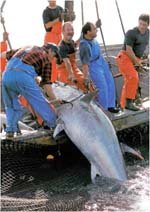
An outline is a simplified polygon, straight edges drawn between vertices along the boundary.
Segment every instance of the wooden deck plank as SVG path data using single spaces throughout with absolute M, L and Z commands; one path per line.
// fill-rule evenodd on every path
M 126 109 L 121 113 L 117 115 L 111 115 L 111 117 L 110 118 L 116 131 L 121 131 L 121 130 L 129 128 L 135 126 L 145 123 L 149 121 L 149 113 L 150 101 L 148 100 L 143 103 L 143 108 L 142 106 L 141 110 L 137 111 L 126 110 Z
M 53 146 L 57 145 L 57 143 L 53 138 L 51 134 L 50 135 L 49 130 L 38 130 L 40 131 L 35 130 L 34 131 L 30 131 L 26 132 L 27 131 L 22 131 L 22 135 L 18 136 L 15 136 L 13 140 L 9 140 L 5 138 L 5 134 L 2 134 L 1 132 L 1 143 L 6 142 L 6 141 L 11 142 L 9 141 L 13 142 L 20 144 L 31 144 L 44 145 Z M 59 144 L 65 143 L 64 142 L 64 138 L 63 140 L 59 140 Z

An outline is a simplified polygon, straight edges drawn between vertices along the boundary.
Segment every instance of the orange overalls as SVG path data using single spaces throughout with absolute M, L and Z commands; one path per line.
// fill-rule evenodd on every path
M 0 65 L 0 70 L 2 73 L 5 69 L 5 67 L 7 62 L 5 58 L 0 58 L 1 66 Z M 0 44 L 1 48 L 0 51 L 1 53 L 7 51 L 7 43 L 4 41 L 3 40 Z
M 60 65 L 57 66 L 58 76 L 58 80 L 64 83 L 71 85 L 75 85 L 80 89 L 85 92 L 87 91 L 87 89 L 84 84 L 84 78 L 83 74 L 78 68 L 76 64 L 76 58 L 75 53 L 73 53 L 68 55 L 69 57 L 70 62 L 73 70 L 73 73 L 77 81 L 77 83 L 76 84 L 68 80 L 68 72 L 67 70 L 64 62 Z
M 2 77 L 2 73 L 5 69 L 5 68 L 7 61 L 5 58 L 0 57 L 0 82 L 2 80 L 1 77 Z M 1 41 L 3 42 L 0 42 L 0 52 L 2 53 L 7 51 L 7 43 L 5 41 Z M 2 93 L 1 94 L 1 112 L 4 108 L 4 106 L 2 98 Z M 2 91 L 2 89 L 0 90 Z
M 50 32 L 46 32 L 45 38 L 44 41 L 45 44 L 49 42 L 54 43 L 57 45 L 58 45 L 62 38 L 62 22 L 58 22 L 54 24 L 51 31 Z M 57 79 L 57 72 L 56 63 L 56 59 L 54 58 L 52 62 L 52 69 L 51 82 L 55 82 Z
M 133 99 L 133 101 L 136 97 L 138 87 L 139 83 L 139 78 L 138 73 L 135 68 L 132 61 L 131 60 L 127 54 L 125 50 L 121 50 L 118 55 L 116 60 L 120 71 L 122 74 L 124 78 L 124 84 L 122 90 L 120 101 L 120 104 L 122 108 L 125 108 L 126 103 L 126 99 Z

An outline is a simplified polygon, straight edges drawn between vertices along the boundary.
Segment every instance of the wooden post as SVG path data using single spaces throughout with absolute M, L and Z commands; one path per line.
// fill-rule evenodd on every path
M 71 22 L 75 20 L 74 5 L 74 0 L 65 0 L 65 7 L 64 5 L 65 11 L 65 15 L 64 22 L 66 22 L 71 21 Z

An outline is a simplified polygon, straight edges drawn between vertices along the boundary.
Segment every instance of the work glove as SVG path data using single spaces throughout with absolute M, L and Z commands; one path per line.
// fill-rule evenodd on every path
M 42 80 L 43 79 L 39 76 L 38 75 L 35 79 L 36 82 L 39 86 L 40 84 Z

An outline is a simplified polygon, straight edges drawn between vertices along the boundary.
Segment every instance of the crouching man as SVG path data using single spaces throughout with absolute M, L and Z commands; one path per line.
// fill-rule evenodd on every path
M 35 112 L 43 119 L 47 126 L 51 128 L 55 127 L 56 116 L 55 112 L 53 108 L 46 99 L 43 94 L 35 79 L 39 76 L 42 78 L 41 85 L 48 96 L 51 100 L 57 99 L 54 94 L 50 83 L 51 69 L 51 60 L 55 57 L 60 60 L 58 49 L 55 44 L 48 43 L 41 47 L 35 46 L 31 47 L 27 47 L 16 50 L 12 50 L 5 53 L 3 53 L 3 57 L 7 57 L 8 63 L 2 77 L 2 90 L 4 101 L 7 120 L 6 131 L 6 138 L 10 139 L 14 137 L 14 133 L 17 132 L 17 125 L 22 116 L 22 108 L 20 104 L 18 98 L 21 94 L 29 103 Z

